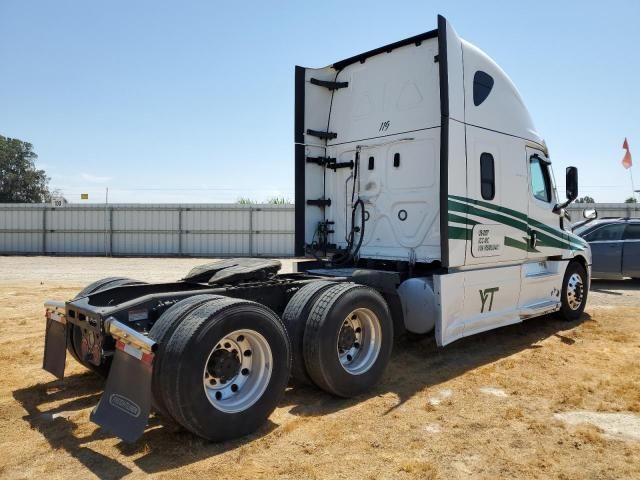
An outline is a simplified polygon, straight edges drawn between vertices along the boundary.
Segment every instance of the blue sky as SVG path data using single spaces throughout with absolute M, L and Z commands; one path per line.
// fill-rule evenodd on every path
M 436 27 L 436 14 L 444 14 L 461 36 L 487 52 L 504 68 L 519 88 L 537 126 L 549 146 L 558 182 L 563 184 L 564 166 L 575 165 L 580 168 L 581 194 L 593 195 L 598 201 L 623 201 L 631 192 L 628 172 L 621 167 L 623 138 L 627 136 L 636 165 L 640 165 L 640 1 L 544 1 L 528 2 L 472 1 L 364 2 L 333 1 L 311 2 L 117 1 L 101 2 L 0 0 L 0 134 L 33 142 L 39 164 L 70 201 L 79 201 L 80 192 L 89 192 L 91 201 L 102 201 L 108 185 L 112 202 L 228 202 L 245 195 L 259 201 L 278 194 L 293 199 L 293 65 L 317 67 Z M 635 186 L 640 190 L 640 169 Z

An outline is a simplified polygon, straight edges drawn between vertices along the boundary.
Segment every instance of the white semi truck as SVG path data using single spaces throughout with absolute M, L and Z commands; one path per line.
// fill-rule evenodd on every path
M 62 379 L 67 351 L 80 363 L 107 376 L 105 391 L 91 419 L 128 442 L 143 434 L 151 409 L 209 440 L 223 440 L 247 434 L 262 424 L 277 404 L 290 379 L 314 384 L 332 395 L 350 397 L 364 393 L 378 381 L 389 360 L 395 337 L 405 331 L 433 335 L 442 347 L 459 338 L 553 312 L 575 321 L 584 309 L 590 284 L 590 247 L 572 232 L 563 210 L 578 195 L 577 170 L 571 166 L 566 173 L 567 200 L 558 199 L 546 144 L 537 132 L 517 90 L 505 73 L 482 51 L 460 38 L 446 20 L 439 16 L 437 29 L 316 69 L 295 67 L 295 179 L 296 189 L 295 254 L 302 258 L 295 273 L 279 275 L 280 262 L 262 259 L 229 259 L 202 265 L 173 283 L 149 284 L 125 278 L 108 278 L 91 284 L 69 302 L 46 302 L 47 323 L 44 368 Z

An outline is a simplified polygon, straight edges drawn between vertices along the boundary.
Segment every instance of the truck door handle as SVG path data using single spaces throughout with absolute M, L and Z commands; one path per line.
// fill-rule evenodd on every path
M 530 244 L 531 248 L 535 248 L 537 243 L 537 235 L 535 231 L 531 231 L 530 236 Z

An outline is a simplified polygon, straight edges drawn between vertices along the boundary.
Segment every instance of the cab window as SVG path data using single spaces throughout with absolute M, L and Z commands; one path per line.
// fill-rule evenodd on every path
M 625 241 L 626 240 L 640 240 L 640 223 L 629 223 L 631 224 L 627 224 L 624 236 Z
M 530 158 L 530 177 L 532 193 L 534 197 L 542 201 L 547 202 L 551 202 L 551 183 L 548 163 L 542 160 L 536 154 Z
M 493 200 L 495 196 L 495 178 L 494 157 L 489 153 L 481 153 L 480 162 L 480 170 L 481 192 L 482 198 L 486 200 Z
M 588 233 L 583 238 L 589 242 L 604 242 L 617 241 L 621 240 L 623 233 L 625 229 L 625 224 L 621 223 L 604 226 L 596 229 Z

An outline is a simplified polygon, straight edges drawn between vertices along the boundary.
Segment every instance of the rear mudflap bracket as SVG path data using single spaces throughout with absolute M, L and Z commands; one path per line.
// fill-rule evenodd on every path
M 154 357 L 158 344 L 142 333 L 137 331 L 118 321 L 112 317 L 105 319 L 105 331 L 115 339 L 116 349 L 104 392 L 98 404 L 91 414 L 91 420 L 116 436 L 128 442 L 134 442 L 142 435 L 146 426 L 151 407 L 151 386 Z
M 146 357 L 148 363 L 152 363 L 153 357 L 158 345 L 158 344 L 147 336 L 131 328 L 110 316 L 105 322 L 105 330 L 107 334 L 112 336 L 116 342 L 116 348 L 125 352 L 141 360 Z
M 66 325 L 67 322 L 65 308 L 65 303 L 62 301 L 46 301 L 45 304 L 45 316 L 47 320 L 50 320 Z

